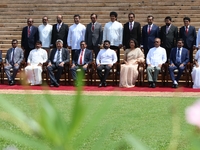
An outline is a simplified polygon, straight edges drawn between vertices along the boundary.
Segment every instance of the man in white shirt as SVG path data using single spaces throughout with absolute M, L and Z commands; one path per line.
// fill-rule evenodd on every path
M 85 38 L 85 34 L 86 28 L 83 24 L 80 23 L 80 15 L 76 14 L 75 16 L 74 14 L 74 24 L 70 26 L 67 40 L 68 46 L 68 48 L 72 50 L 71 53 L 71 59 L 73 59 L 75 51 L 80 49 L 80 43 L 82 40 L 83 42 Z
M 42 67 L 43 63 L 47 61 L 47 54 L 46 50 L 42 49 L 41 46 L 42 48 L 42 43 L 41 41 L 37 41 L 36 44 L 36 48 L 32 50 L 31 51 L 28 57 L 27 63 L 28 63 L 27 67 L 25 67 L 25 73 L 27 77 L 28 81 L 29 84 L 32 85 L 38 85 L 42 84 Z
M 167 59 L 166 54 L 166 50 L 164 48 L 160 47 L 161 41 L 159 38 L 155 38 L 154 42 L 154 46 L 156 47 L 151 48 L 147 54 L 146 62 L 148 66 L 147 67 L 147 72 L 149 84 L 150 89 L 151 88 L 155 88 L 156 86 L 157 78 L 159 73 L 161 69 L 162 64 L 164 64 L 165 63 Z
M 45 50 L 49 50 L 51 42 L 52 30 L 52 25 L 48 24 L 48 17 L 46 16 L 45 15 L 42 19 L 42 23 L 44 24 L 39 25 L 38 29 L 39 35 L 39 39 L 42 43 L 42 48 L 47 49 Z
M 111 67 L 112 69 L 113 64 L 117 62 L 117 56 L 115 51 L 110 49 L 110 42 L 109 40 L 105 40 L 104 43 L 104 49 L 101 49 L 97 56 L 96 60 L 97 68 L 97 73 L 100 79 L 100 82 L 99 87 L 105 86 L 106 87 L 107 85 L 106 80 L 109 74 Z M 103 70 L 104 69 L 105 70 L 103 75 L 102 69 Z
M 105 24 L 104 30 L 103 33 L 103 41 L 108 40 L 110 41 L 110 46 L 111 44 L 110 48 L 116 51 L 117 51 L 118 63 L 120 59 L 120 49 L 122 46 L 123 31 L 123 27 L 122 24 L 115 20 L 117 20 L 117 13 L 115 12 L 110 12 L 110 19 L 111 21 Z

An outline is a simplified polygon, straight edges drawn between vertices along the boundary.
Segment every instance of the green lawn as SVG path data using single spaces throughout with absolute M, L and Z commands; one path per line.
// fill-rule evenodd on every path
M 88 150 L 92 149 L 107 150 L 117 149 L 122 150 L 131 149 L 131 146 L 125 140 L 128 135 L 133 135 L 135 136 L 152 150 L 161 150 L 170 149 L 176 146 L 176 149 L 183 150 L 191 149 L 190 141 L 189 138 L 193 131 L 193 127 L 187 124 L 185 120 L 185 108 L 194 102 L 197 98 L 180 98 L 158 97 L 137 97 L 103 96 L 82 96 L 81 100 L 83 107 L 87 108 L 86 114 L 84 120 L 79 128 L 79 130 L 75 135 L 71 142 L 73 143 L 73 149 Z M 13 94 L 8 95 L 4 94 L 3 98 L 20 108 L 28 115 L 36 118 L 39 114 L 41 106 L 41 102 L 46 98 L 46 95 L 11 95 Z M 53 95 L 51 97 L 55 105 L 62 114 L 67 123 L 69 123 L 73 117 L 72 113 L 73 105 L 74 107 L 75 96 Z M 84 132 L 85 127 L 92 117 L 96 115 L 94 119 L 98 119 L 96 112 L 106 106 L 108 106 L 101 118 L 99 115 L 100 121 L 90 129 L 90 134 L 86 138 L 82 139 L 82 134 L 86 134 Z M 23 134 L 20 129 L 9 122 L 0 120 L 0 128 L 7 129 L 15 133 L 27 136 L 28 139 L 31 136 Z M 31 149 L 20 144 L 14 141 L 7 140 L 0 138 L 0 147 L 5 147 L 9 145 L 15 145 L 20 150 L 24 150 Z M 1 116 L 3 115 L 1 106 L 0 108 Z M 44 139 L 41 140 L 45 143 Z

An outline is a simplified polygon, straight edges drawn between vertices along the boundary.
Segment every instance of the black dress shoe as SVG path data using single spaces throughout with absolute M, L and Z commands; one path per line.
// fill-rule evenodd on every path
M 178 88 L 178 84 L 174 84 L 173 83 L 172 88 Z
M 156 84 L 154 83 L 152 83 L 152 88 L 155 88 L 156 86 Z
M 12 80 L 8 82 L 10 83 L 9 84 L 10 86 L 15 85 L 14 81 Z
M 58 83 L 54 83 L 55 88 L 56 87 L 59 87 L 59 84 Z
M 104 85 L 101 83 L 100 82 L 99 87 L 102 87 Z
M 103 85 L 105 87 L 107 87 L 107 83 L 105 81 Z
M 149 88 L 152 88 L 152 83 L 150 81 L 149 85 Z

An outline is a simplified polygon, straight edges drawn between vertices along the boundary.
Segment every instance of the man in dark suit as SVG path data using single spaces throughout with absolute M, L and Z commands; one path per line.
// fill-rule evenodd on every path
M 154 42 L 155 38 L 159 38 L 159 27 L 157 25 L 153 24 L 154 17 L 150 15 L 150 16 L 147 17 L 147 22 L 148 24 L 144 26 L 143 25 L 142 32 L 142 37 L 141 46 L 144 50 L 145 57 L 146 59 L 147 54 L 149 50 L 149 49 L 154 47 Z
M 53 46 L 53 48 L 56 48 L 56 42 L 59 38 L 60 39 L 63 41 L 63 47 L 67 48 L 67 40 L 68 32 L 69 28 L 68 30 L 68 25 L 64 23 L 63 22 L 63 17 L 62 15 L 58 15 L 57 18 L 57 24 L 55 24 L 53 25 L 52 34 L 51 42 L 51 46 Z
M 133 13 L 129 13 L 128 17 L 129 19 L 129 23 L 128 21 L 125 25 L 124 23 L 123 36 L 123 43 L 124 49 L 130 48 L 129 41 L 132 38 L 136 39 L 138 43 L 139 46 L 141 42 L 140 43 L 141 39 L 141 26 L 139 22 L 135 22 L 134 20 L 135 18 L 135 14 Z
M 81 49 L 76 51 L 75 52 L 74 59 L 73 57 L 71 71 L 72 77 L 74 81 L 74 83 L 76 86 L 80 86 L 78 85 L 82 84 L 77 81 L 76 73 L 77 69 L 81 69 L 85 74 L 86 69 L 87 71 L 88 64 L 92 62 L 93 58 L 92 60 L 92 51 L 88 49 L 86 49 L 87 46 L 85 41 L 81 41 L 80 45 Z
M 189 17 L 185 17 L 183 18 L 184 24 L 185 25 L 181 27 L 179 31 L 179 37 L 183 39 L 184 41 L 184 48 L 188 49 L 189 51 L 189 57 L 191 64 L 193 61 L 193 51 L 196 47 L 196 31 L 195 27 L 190 25 L 190 19 Z
M 102 43 L 103 33 L 102 26 L 101 24 L 97 22 L 97 14 L 94 14 L 94 13 L 90 15 L 91 21 L 92 22 L 88 24 L 86 28 L 85 39 L 86 45 L 87 43 L 87 48 L 94 51 L 95 55 L 95 59 L 96 58 L 98 53 L 100 50 L 100 46 Z
M 21 63 L 22 62 L 24 57 L 24 53 L 22 49 L 18 47 L 17 48 L 18 42 L 16 39 L 13 39 L 12 42 L 12 48 L 10 48 L 7 52 L 5 59 L 5 63 L 6 61 L 4 68 L 5 74 L 6 74 L 8 79 L 9 85 L 14 85 L 15 83 L 15 78 Z M 11 77 L 10 70 L 11 69 L 13 69 L 13 73 Z
M 169 70 L 170 76 L 172 80 L 173 84 L 172 86 L 173 88 L 177 88 L 178 86 L 178 82 L 185 68 L 185 67 L 189 61 L 189 57 L 188 50 L 185 48 L 183 48 L 184 42 L 184 40 L 182 39 L 178 39 L 177 42 L 177 47 L 176 47 L 171 50 L 170 57 L 170 61 Z M 178 73 L 176 77 L 174 75 L 174 70 L 175 70 L 178 69 Z
M 165 19 L 165 25 L 161 27 L 160 34 L 161 43 L 161 47 L 165 48 L 167 53 L 167 61 L 169 60 L 171 49 L 176 46 L 178 35 L 178 28 L 171 23 L 172 22 L 172 18 L 169 16 L 168 15 Z
M 28 57 L 28 56 L 31 50 L 35 48 L 36 41 L 40 40 L 39 39 L 39 37 L 38 28 L 34 26 L 33 25 L 33 20 L 32 18 L 28 18 L 27 21 L 27 26 L 23 28 L 22 32 L 21 41 L 21 46 L 24 51 L 24 57 L 26 62 Z
M 50 83 L 51 81 L 50 86 L 60 87 L 59 86 L 59 81 L 64 68 L 64 64 L 68 62 L 69 62 L 70 59 L 69 52 L 67 49 L 63 48 L 63 41 L 59 39 L 56 42 L 56 46 L 57 48 L 52 49 L 48 63 L 47 69 L 50 79 Z M 53 71 L 54 70 L 57 69 L 57 73 L 55 78 Z

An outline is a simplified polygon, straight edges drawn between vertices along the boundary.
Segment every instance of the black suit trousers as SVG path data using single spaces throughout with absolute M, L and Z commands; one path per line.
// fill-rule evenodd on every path
M 57 65 L 59 64 L 53 63 L 52 65 L 47 67 L 47 69 L 50 79 L 51 84 L 57 83 L 55 84 L 59 83 L 60 78 L 62 74 L 64 67 Z M 54 75 L 54 72 L 52 71 L 57 70 L 56 75 Z
M 97 67 L 97 73 L 101 82 L 101 83 L 105 83 L 111 69 L 112 68 L 107 65 L 101 65 Z M 105 69 L 104 73 L 102 72 L 104 68 L 104 71 Z

